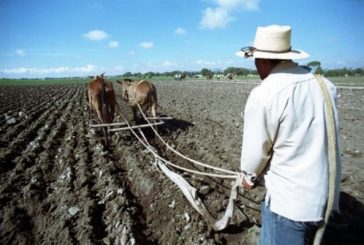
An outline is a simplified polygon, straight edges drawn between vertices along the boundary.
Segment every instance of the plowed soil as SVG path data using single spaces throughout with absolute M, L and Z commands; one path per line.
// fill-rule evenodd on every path
M 241 215 L 225 230 L 218 232 L 213 230 L 188 202 L 177 186 L 172 182 L 153 164 L 154 158 L 128 130 L 111 134 L 111 146 L 105 148 L 101 131 L 88 126 L 96 123 L 95 116 L 88 109 L 83 85 L 44 85 L 38 86 L 0 86 L 0 244 L 257 244 L 260 227 L 259 203 L 264 196 L 264 187 L 259 187 L 247 193 L 240 193 L 236 206 Z M 229 170 L 238 171 L 241 145 L 242 112 L 249 93 L 257 82 L 215 81 L 159 81 L 155 82 L 159 99 L 158 115 L 174 117 L 158 128 L 163 138 L 176 149 L 193 159 Z M 343 172 L 341 199 L 341 213 L 332 220 L 325 234 L 325 244 L 361 244 L 364 240 L 364 181 L 364 139 L 363 89 L 339 88 L 338 102 L 340 119 Z M 200 176 L 175 170 L 198 190 L 198 194 L 213 217 L 221 217 L 225 209 L 229 195 L 231 180 Z M 173 163 L 192 168 L 190 164 L 166 149 L 150 130 L 144 130 L 155 150 Z M 122 115 L 132 119 L 132 110 L 121 99 L 119 85 L 114 84 L 118 95 L 118 109 L 115 121 L 123 121 Z

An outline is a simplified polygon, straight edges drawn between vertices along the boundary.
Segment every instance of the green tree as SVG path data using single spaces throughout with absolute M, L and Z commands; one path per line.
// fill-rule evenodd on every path
M 256 72 L 255 70 L 251 70 L 246 68 L 234 67 L 229 67 L 225 69 L 224 72 L 225 75 L 231 74 L 239 76 L 246 76 L 250 74 L 256 74 Z
M 210 70 L 206 68 L 204 68 L 201 70 L 201 74 L 208 79 L 211 79 L 213 76 L 213 72 Z
M 132 77 L 132 73 L 131 72 L 127 72 L 122 75 L 124 77 Z
M 313 73 L 318 74 L 323 74 L 323 69 L 321 67 L 321 62 L 317 61 L 312 61 L 308 63 L 307 66 L 311 69 Z

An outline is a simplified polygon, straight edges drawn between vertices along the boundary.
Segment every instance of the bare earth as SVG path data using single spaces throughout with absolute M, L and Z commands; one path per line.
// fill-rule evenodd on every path
M 215 232 L 191 206 L 176 185 L 172 182 L 153 164 L 154 159 L 129 131 L 112 134 L 113 145 L 107 150 L 102 144 L 102 138 L 99 130 L 90 130 L 89 124 L 95 123 L 95 116 L 88 111 L 83 85 L 49 85 L 44 86 L 0 87 L 0 244 L 256 244 L 260 229 L 259 203 L 264 196 L 264 188 L 260 187 L 248 193 L 240 193 L 236 206 L 241 215 L 226 230 Z M 159 132 L 168 143 L 189 157 L 211 165 L 238 172 L 241 146 L 242 112 L 249 94 L 256 82 L 245 83 L 232 81 L 188 81 L 155 81 L 159 99 L 159 115 L 174 117 L 159 128 Z M 338 99 L 340 119 L 343 172 L 341 199 L 341 213 L 332 220 L 325 234 L 324 244 L 361 244 L 364 240 L 364 153 L 364 112 L 364 90 L 340 88 Z M 226 206 L 232 180 L 206 177 L 180 172 L 198 191 L 199 195 L 212 215 L 217 218 L 222 216 Z M 149 130 L 144 130 L 160 155 L 179 165 L 192 168 L 190 164 L 166 149 Z M 119 107 L 115 121 L 122 121 L 121 113 L 131 119 L 131 110 L 121 99 L 119 86 L 114 84 L 117 90 Z

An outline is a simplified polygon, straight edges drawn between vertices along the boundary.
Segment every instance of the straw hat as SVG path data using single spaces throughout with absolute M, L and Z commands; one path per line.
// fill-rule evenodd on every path
M 258 27 L 256 33 L 253 47 L 246 47 L 235 53 L 237 54 L 235 55 L 246 58 L 250 57 L 268 59 L 301 59 L 309 57 L 309 54 L 303 51 L 299 50 L 293 50 L 291 47 L 291 26 L 285 26 L 271 25 L 264 27 Z

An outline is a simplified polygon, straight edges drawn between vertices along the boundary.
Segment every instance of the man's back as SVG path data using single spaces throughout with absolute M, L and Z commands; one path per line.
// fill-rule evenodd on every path
M 326 124 L 324 100 L 320 87 L 312 74 L 290 61 L 285 61 L 276 66 L 262 84 L 254 89 L 249 97 L 245 112 L 245 119 L 242 154 L 242 163 L 255 165 L 259 161 L 257 148 L 261 148 L 265 155 L 271 157 L 269 170 L 265 177 L 267 189 L 267 197 L 266 202 L 270 202 L 271 210 L 276 213 L 293 220 L 300 221 L 321 221 L 327 196 L 328 172 L 328 166 Z M 335 87 L 329 82 L 332 99 L 335 99 Z M 263 122 L 262 127 L 256 127 Z

